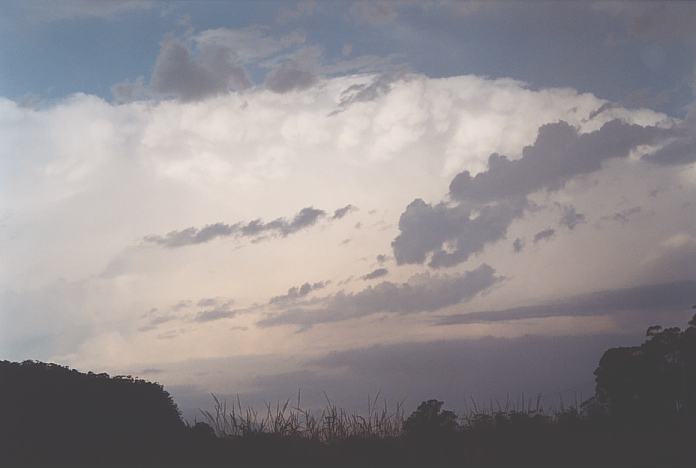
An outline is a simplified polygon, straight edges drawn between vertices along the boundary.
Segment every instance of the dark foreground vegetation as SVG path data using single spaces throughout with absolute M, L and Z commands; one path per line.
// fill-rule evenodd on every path
M 696 467 L 696 320 L 694 316 L 687 329 L 650 327 L 646 341 L 641 346 L 609 349 L 603 356 L 596 371 L 596 395 L 580 405 L 546 414 L 537 404 L 502 405 L 487 411 L 475 411 L 461 417 L 444 409 L 442 401 L 425 401 L 407 418 L 398 408 L 392 411 L 372 405 L 365 416 L 349 414 L 328 403 L 324 411 L 315 415 L 287 402 L 268 407 L 261 413 L 217 400 L 214 411 L 202 413 L 206 421 L 188 425 L 182 421 L 175 403 L 160 385 L 133 378 L 81 373 L 60 366 L 29 361 L 22 363 L 0 362 L 0 467 L 265 467 L 609 467 Z

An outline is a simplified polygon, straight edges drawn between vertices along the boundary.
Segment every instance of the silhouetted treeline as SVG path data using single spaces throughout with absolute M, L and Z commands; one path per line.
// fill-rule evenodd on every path
M 409 417 L 372 408 L 367 416 L 352 415 L 329 404 L 319 416 L 288 404 L 269 405 L 264 415 L 216 400 L 215 411 L 202 413 L 207 423 L 185 424 L 169 394 L 160 385 L 128 377 L 110 377 L 105 374 L 85 374 L 52 364 L 0 362 L 0 467 L 34 467 L 259 467 L 341 467 L 541 467 L 684 468 L 696 465 L 696 316 L 686 329 L 649 327 L 646 342 L 639 346 L 609 349 L 596 367 L 596 395 L 579 406 L 546 414 L 538 405 L 474 412 L 459 417 L 437 400 L 424 401 Z

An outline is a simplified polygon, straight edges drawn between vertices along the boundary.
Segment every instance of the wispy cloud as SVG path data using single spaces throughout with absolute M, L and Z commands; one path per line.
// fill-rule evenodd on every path
M 278 218 L 269 222 L 265 222 L 259 219 L 244 223 L 227 224 L 222 222 L 208 225 L 201 228 L 190 227 L 182 230 L 172 231 L 164 235 L 149 235 L 144 238 L 145 242 L 159 245 L 170 248 L 174 248 L 204 243 L 222 237 L 240 237 L 259 238 L 265 235 L 285 237 L 312 226 L 327 214 L 323 211 L 309 206 L 300 210 L 292 219 Z

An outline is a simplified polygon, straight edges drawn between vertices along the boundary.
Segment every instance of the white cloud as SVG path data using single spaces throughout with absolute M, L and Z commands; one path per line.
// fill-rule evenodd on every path
M 169 101 L 114 104 L 92 96 L 76 95 L 45 108 L 29 109 L 0 98 L 0 305 L 5 329 L 36 337 L 58 323 L 79 331 L 53 347 L 50 340 L 41 353 L 95 368 L 248 354 L 309 353 L 370 344 L 390 336 L 395 340 L 430 334 L 417 316 L 398 316 L 391 324 L 371 315 L 354 322 L 319 327 L 299 336 L 279 327 L 256 329 L 258 314 L 246 313 L 213 322 L 163 324 L 161 329 L 138 333 L 143 312 L 199 297 L 235 297 L 235 310 L 263 303 L 308 277 L 330 282 L 325 294 L 356 291 L 364 281 L 340 282 L 378 267 L 367 262 L 388 251 L 401 211 L 417 196 L 431 203 L 442 199 L 455 172 L 481 172 L 493 151 L 518 159 L 524 146 L 533 143 L 540 125 L 565 120 L 585 133 L 616 117 L 651 124 L 664 117 L 648 110 L 610 109 L 588 120 L 606 101 L 567 89 L 531 90 L 520 82 L 465 76 L 437 79 L 412 74 L 396 78 L 363 99 L 345 102 L 346 90 L 375 83 L 375 75 L 357 75 L 321 79 L 312 87 L 281 95 L 258 87 L 192 102 Z M 493 293 L 474 298 L 472 307 L 504 306 L 515 297 L 570 292 L 605 259 L 617 257 L 616 267 L 591 277 L 589 283 L 605 281 L 622 266 L 631 265 L 612 239 L 639 251 L 671 235 L 667 218 L 681 216 L 677 230 L 689 232 L 689 220 L 678 213 L 679 204 L 693 189 L 693 180 L 681 180 L 685 189 L 650 198 L 643 192 L 656 187 L 631 186 L 635 178 L 669 183 L 675 167 L 655 168 L 660 177 L 647 178 L 646 163 L 627 159 L 624 166 L 611 166 L 596 177 L 603 190 L 586 188 L 596 181 L 572 182 L 552 199 L 532 198 L 539 207 L 571 204 L 589 220 L 572 230 L 561 229 L 552 242 L 532 245 L 533 234 L 558 222 L 558 210 L 537 210 L 510 225 L 510 239 L 526 238 L 528 247 L 512 259 L 510 242 L 495 243 L 475 261 L 488 263 L 509 280 Z M 350 204 L 362 208 L 350 216 L 273 242 L 257 243 L 229 237 L 183 249 L 164 249 L 140 243 L 144 236 L 211 224 L 288 216 L 309 205 L 329 210 Z M 604 216 L 638 204 L 661 215 L 662 222 L 653 228 L 649 217 L 614 226 L 608 241 L 592 223 Z M 597 245 L 597 261 L 584 260 L 563 272 L 550 271 L 559 258 L 575 262 L 588 245 Z M 20 346 L 6 334 L 0 336 L 0 347 L 29 358 L 33 351 L 30 339 Z M 399 284 L 423 268 L 418 266 L 390 267 L 389 280 Z M 493 328 L 472 328 L 468 334 L 504 332 Z M 282 46 L 274 42 L 258 53 L 268 54 Z M 343 326 L 356 327 L 357 334 L 337 330 Z M 224 40 L 210 35 L 199 40 L 213 42 Z M 51 315 L 43 324 L 44 310 Z

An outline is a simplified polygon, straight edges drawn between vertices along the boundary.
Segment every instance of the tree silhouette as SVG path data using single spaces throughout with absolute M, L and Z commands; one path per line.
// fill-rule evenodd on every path
M 696 315 L 685 330 L 675 327 L 663 329 L 659 326 L 650 326 L 646 333 L 647 339 L 642 345 L 633 347 L 613 348 L 605 352 L 595 372 L 596 380 L 595 401 L 605 413 L 619 418 L 635 420 L 640 419 L 651 420 L 668 418 L 677 415 L 693 415 L 696 411 Z

